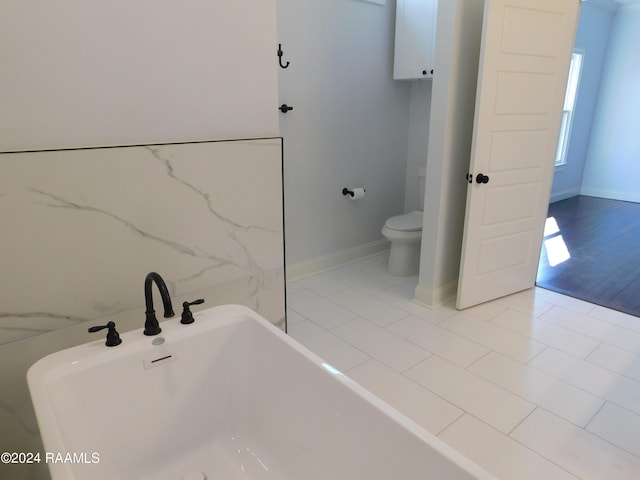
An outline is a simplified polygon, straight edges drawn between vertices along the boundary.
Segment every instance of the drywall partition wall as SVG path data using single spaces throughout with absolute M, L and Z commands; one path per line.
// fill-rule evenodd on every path
M 0 451 L 19 452 L 43 451 L 26 384 L 26 369 L 48 353 L 89 341 L 104 342 L 104 332 L 88 334 L 87 327 L 114 321 L 121 332 L 144 327 L 145 314 L 144 278 L 149 271 L 158 271 L 168 285 L 177 317 L 165 320 L 157 288 L 152 287 L 159 322 L 179 322 L 182 302 L 205 298 L 205 305 L 196 309 L 229 303 L 244 304 L 284 329 L 284 272 L 281 138 L 266 139 L 0 154 L 0 218 L 7 219 L 0 240 L 1 257 L 0 300 L 0 350 Z M 0 465 L 0 478 L 25 479 L 46 465 Z
M 465 176 L 469 166 L 475 107 L 475 96 L 484 7 L 484 1 L 472 0 L 462 0 L 455 2 L 440 2 L 438 9 L 438 24 L 436 36 L 435 71 L 432 90 L 423 233 L 422 237 L 419 282 L 414 294 L 416 301 L 431 306 L 436 306 L 455 295 L 459 270 L 467 186 Z
M 432 80 L 426 81 L 411 81 L 410 117 L 408 132 L 408 141 L 406 175 L 406 185 L 404 211 L 406 213 L 417 209 L 424 202 L 424 198 L 418 198 L 418 170 L 426 166 L 427 161 L 428 139 L 432 86 Z
M 582 194 L 628 201 L 640 202 L 637 180 L 640 176 L 640 139 L 637 126 L 640 122 L 640 90 L 638 86 L 638 77 L 640 70 L 640 62 L 636 46 L 640 44 L 640 2 L 636 2 L 626 5 L 621 5 L 613 18 L 607 53 L 594 120 L 581 191 Z
M 581 4 L 580 16 L 575 44 L 575 48 L 581 50 L 584 54 L 581 74 L 567 157 L 567 164 L 556 168 L 552 190 L 551 201 L 555 201 L 574 196 L 580 193 L 587 154 L 591 137 L 595 111 L 602 77 L 608 75 L 604 65 L 613 17 L 617 7 L 613 2 L 589 1 Z
M 278 42 L 282 44 L 285 61 L 291 61 L 288 68 L 279 70 L 280 102 L 295 107 L 291 112 L 280 114 L 281 130 L 284 141 L 287 266 L 384 239 L 380 232 L 386 218 L 403 212 L 404 202 L 410 91 L 410 82 L 393 81 L 393 38 L 395 18 L 395 1 L 387 1 L 385 5 L 353 0 L 326 0 L 320 1 L 278 0 Z M 341 194 L 343 186 L 362 186 L 366 188 L 366 198 L 351 202 Z
M 278 136 L 277 97 L 276 17 L 275 0 L 191 0 L 180 2 L 169 0 L 63 0 L 41 1 L 3 0 L 0 21 L 0 62 L 3 72 L 0 78 L 0 151 L 6 151 Z

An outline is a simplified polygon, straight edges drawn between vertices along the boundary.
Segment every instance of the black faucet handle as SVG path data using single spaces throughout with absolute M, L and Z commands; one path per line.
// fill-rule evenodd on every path
M 194 322 L 193 315 L 189 306 L 202 304 L 206 301 L 203 299 L 198 299 L 190 302 L 183 302 L 183 310 L 180 323 L 183 324 L 190 324 Z
M 114 321 L 109 321 L 106 325 L 90 327 L 88 330 L 89 333 L 94 333 L 100 331 L 104 329 L 108 329 L 105 345 L 109 347 L 117 346 L 122 343 L 121 339 L 118 332 L 116 330 Z

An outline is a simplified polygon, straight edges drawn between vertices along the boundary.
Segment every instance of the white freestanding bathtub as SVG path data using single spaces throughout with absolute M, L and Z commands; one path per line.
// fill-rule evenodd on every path
M 241 479 L 318 480 L 364 480 L 419 479 L 450 480 L 493 479 L 490 475 L 328 365 L 250 309 L 235 305 L 225 305 L 194 313 L 195 323 L 183 326 L 176 320 L 163 321 L 161 334 L 146 338 L 141 329 L 123 334 L 121 345 L 106 348 L 104 338 L 47 356 L 32 365 L 27 376 L 46 452 L 42 456 L 55 480 L 147 480 L 230 480 Z

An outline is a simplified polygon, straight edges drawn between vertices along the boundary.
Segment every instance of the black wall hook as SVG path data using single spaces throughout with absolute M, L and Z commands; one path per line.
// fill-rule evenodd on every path
M 281 44 L 279 44 L 277 54 L 279 58 L 279 64 L 281 68 L 286 69 L 290 64 L 290 62 L 288 61 L 283 65 L 282 59 L 283 53 L 282 49 Z

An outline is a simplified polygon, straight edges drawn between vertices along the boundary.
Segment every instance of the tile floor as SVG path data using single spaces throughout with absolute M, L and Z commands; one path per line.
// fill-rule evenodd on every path
M 459 312 L 450 305 L 431 310 L 411 302 L 418 277 L 394 279 L 385 272 L 386 254 L 382 254 L 287 284 L 288 332 L 296 340 L 502 480 L 611 479 L 640 479 L 640 319 L 539 288 L 520 293 Z

